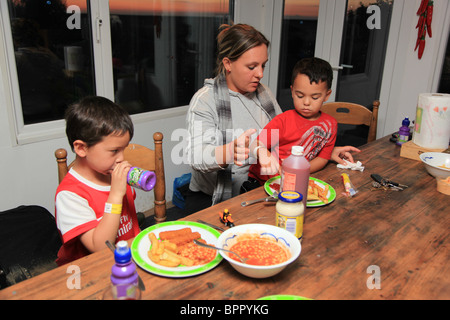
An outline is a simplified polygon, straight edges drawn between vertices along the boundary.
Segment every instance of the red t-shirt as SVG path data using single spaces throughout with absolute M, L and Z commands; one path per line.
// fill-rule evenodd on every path
M 109 195 L 110 186 L 105 187 L 96 185 L 88 181 L 72 169 L 58 186 L 55 198 L 55 216 L 58 229 L 62 238 L 63 244 L 58 253 L 57 265 L 62 265 L 82 257 L 90 253 L 80 241 L 79 236 L 97 226 L 103 216 L 105 204 Z M 116 241 L 124 240 L 128 240 L 138 235 L 140 231 L 135 208 L 134 201 L 136 195 L 130 186 L 127 186 L 127 191 L 122 203 L 123 207 L 118 231 Z
M 323 112 L 318 119 L 313 121 L 308 120 L 302 117 L 296 110 L 292 109 L 285 112 L 277 116 L 265 126 L 257 138 L 260 141 L 271 151 L 272 155 L 278 157 L 280 165 L 291 153 L 292 146 L 304 146 L 304 157 L 310 161 L 316 157 L 320 157 L 329 160 L 336 141 L 337 129 L 337 122 L 333 117 Z M 260 175 L 260 163 L 250 165 L 249 176 L 258 180 L 263 183 L 277 174 L 271 176 L 265 175 Z

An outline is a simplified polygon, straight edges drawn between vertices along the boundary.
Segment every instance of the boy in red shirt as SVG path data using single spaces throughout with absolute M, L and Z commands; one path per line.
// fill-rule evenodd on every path
M 278 175 L 282 161 L 290 155 L 292 146 L 304 146 L 304 155 L 311 165 L 311 173 L 322 169 L 329 161 L 336 141 L 337 129 L 337 123 L 334 118 L 320 111 L 322 104 L 327 101 L 330 95 L 333 76 L 332 69 L 329 63 L 319 58 L 308 58 L 298 61 L 293 70 L 291 91 L 295 109 L 287 111 L 275 117 L 261 132 L 250 150 L 258 160 L 257 164 L 252 164 L 249 170 L 249 180 L 256 179 L 261 185 L 271 177 Z
M 57 226 L 62 238 L 63 244 L 58 253 L 57 265 L 62 265 L 104 248 L 106 239 L 113 243 L 121 240 L 127 240 L 133 238 L 140 232 L 134 202 L 136 196 L 135 192 L 127 183 L 127 175 L 131 165 L 124 160 L 124 150 L 128 145 L 134 133 L 133 123 L 127 112 L 118 105 L 103 97 L 87 97 L 68 108 L 65 115 L 66 123 L 66 132 L 71 148 L 76 154 L 76 158 L 72 167 L 58 187 L 55 198 L 55 215 Z

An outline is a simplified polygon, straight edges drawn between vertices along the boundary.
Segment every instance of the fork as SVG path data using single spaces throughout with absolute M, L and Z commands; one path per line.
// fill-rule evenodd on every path
M 278 194 L 277 192 L 274 192 L 271 196 L 254 200 L 250 201 L 245 201 L 241 203 L 241 206 L 245 207 L 246 206 L 251 205 L 255 203 L 262 202 L 268 202 L 277 201 L 278 199 L 276 198 Z

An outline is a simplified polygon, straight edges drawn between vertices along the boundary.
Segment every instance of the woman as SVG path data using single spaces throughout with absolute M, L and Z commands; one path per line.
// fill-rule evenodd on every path
M 187 116 L 187 124 L 189 135 L 187 154 L 190 164 L 193 169 L 189 190 L 186 196 L 186 213 L 192 213 L 237 195 L 243 182 L 248 179 L 249 159 L 248 143 L 256 137 L 257 130 L 261 130 L 273 117 L 282 111 L 271 91 L 260 82 L 263 77 L 264 69 L 268 59 L 268 50 L 269 42 L 264 35 L 249 25 L 241 24 L 231 26 L 223 25 L 217 38 L 218 42 L 217 75 L 214 79 L 206 79 L 204 85 L 192 98 Z M 340 155 L 345 156 L 353 161 L 348 151 L 359 151 L 352 147 L 346 147 L 333 151 L 333 160 L 341 161 Z

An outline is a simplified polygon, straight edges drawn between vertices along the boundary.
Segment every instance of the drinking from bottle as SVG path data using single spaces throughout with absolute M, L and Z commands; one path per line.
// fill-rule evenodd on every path
M 135 167 L 131 167 L 128 173 L 127 180 L 127 182 L 130 186 L 135 187 L 141 189 L 145 191 L 149 191 L 153 189 L 155 185 L 156 181 L 156 176 L 154 172 L 152 171 L 145 170 L 141 168 Z

